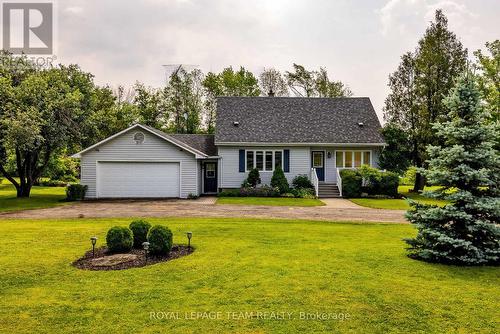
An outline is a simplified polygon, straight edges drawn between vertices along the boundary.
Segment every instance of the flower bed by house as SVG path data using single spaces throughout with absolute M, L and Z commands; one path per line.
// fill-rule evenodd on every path
M 223 191 L 218 194 L 219 197 L 275 197 L 298 198 L 308 198 L 312 199 L 316 198 L 312 183 L 306 175 L 297 175 L 292 182 L 292 186 L 290 187 L 282 169 L 278 167 L 275 170 L 272 177 L 270 185 L 262 185 L 258 169 L 251 170 L 247 178 L 239 189 L 235 189 Z

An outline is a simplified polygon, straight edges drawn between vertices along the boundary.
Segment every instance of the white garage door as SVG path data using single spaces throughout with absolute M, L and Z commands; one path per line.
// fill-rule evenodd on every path
M 98 162 L 97 182 L 98 197 L 103 198 L 125 198 L 154 197 L 179 197 L 179 163 L 151 162 Z

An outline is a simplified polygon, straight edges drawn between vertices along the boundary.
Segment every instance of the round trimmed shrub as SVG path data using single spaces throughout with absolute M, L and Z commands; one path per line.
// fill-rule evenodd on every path
M 307 175 L 301 174 L 303 175 L 298 175 L 293 179 L 292 184 L 294 188 L 298 189 L 300 188 L 313 189 L 314 187 L 309 178 Z
M 76 184 L 72 184 L 67 186 L 66 191 L 66 196 L 67 196 L 66 200 L 69 201 L 83 200 L 85 196 L 86 190 L 87 192 L 88 186 L 86 185 Z
M 151 224 L 148 222 L 144 220 L 134 220 L 129 226 L 129 227 L 133 234 L 133 247 L 136 248 L 143 248 L 142 243 L 147 241 L 147 234 L 150 228 L 151 228 Z
M 173 235 L 171 231 L 167 227 L 159 225 L 154 225 L 156 226 L 151 227 L 147 235 L 148 242 L 150 243 L 149 249 L 151 254 L 162 255 L 168 254 L 172 248 L 173 242 Z
M 129 228 L 120 226 L 115 226 L 108 230 L 106 237 L 106 241 L 109 251 L 113 253 L 127 252 L 131 250 L 133 245 L 133 236 L 132 232 Z

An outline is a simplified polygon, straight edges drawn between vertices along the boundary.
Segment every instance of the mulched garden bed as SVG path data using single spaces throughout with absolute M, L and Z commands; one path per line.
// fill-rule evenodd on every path
M 109 253 L 107 247 L 95 248 L 95 257 L 92 256 L 92 250 L 86 252 L 84 256 L 71 264 L 79 269 L 90 270 L 120 270 L 145 266 L 168 261 L 182 257 L 190 254 L 194 251 L 193 247 L 189 248 L 185 245 L 174 245 L 168 255 L 158 256 L 149 254 L 146 262 L 144 250 L 134 249 L 127 253 L 123 254 L 113 254 Z M 113 261 L 109 261 L 109 264 L 103 264 L 108 259 L 117 259 L 121 263 L 113 264 Z M 123 255 L 121 261 L 119 255 Z

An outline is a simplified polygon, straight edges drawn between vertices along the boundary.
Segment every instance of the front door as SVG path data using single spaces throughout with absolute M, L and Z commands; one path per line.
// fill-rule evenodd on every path
M 215 162 L 204 162 L 204 192 L 207 193 L 216 193 L 217 191 L 217 163 Z
M 312 162 L 312 167 L 316 169 L 317 176 L 319 181 L 324 181 L 325 179 L 324 158 L 324 152 L 322 151 L 312 151 L 312 158 L 311 156 Z

